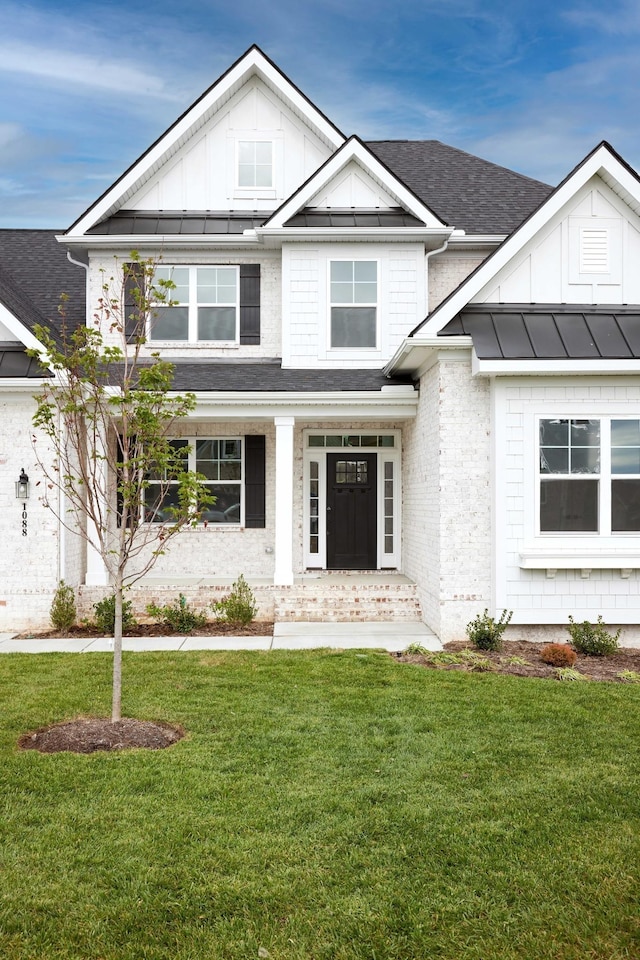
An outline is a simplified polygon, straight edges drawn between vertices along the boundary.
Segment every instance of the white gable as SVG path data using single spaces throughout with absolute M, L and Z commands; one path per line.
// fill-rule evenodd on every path
M 81 239 L 93 225 L 120 209 L 211 210 L 273 209 L 334 151 L 344 143 L 344 136 L 278 69 L 257 47 L 252 47 L 159 138 L 72 226 L 65 235 L 67 240 Z M 253 179 L 261 184 L 250 189 L 247 178 L 238 175 L 238 151 L 265 142 L 270 144 L 266 179 L 263 149 L 259 149 L 260 176 Z
M 126 209 L 149 210 L 195 210 L 274 209 L 327 159 L 332 151 L 308 125 L 257 76 L 252 76 L 240 90 L 202 127 L 180 149 L 143 187 L 126 200 Z M 263 188 L 240 187 L 238 177 L 238 144 L 242 142 L 271 144 L 273 180 L 271 186 Z
M 604 181 L 601 177 L 596 175 L 571 199 L 527 245 L 486 284 L 470 302 L 515 303 L 539 303 L 616 304 L 640 302 L 640 219 Z
M 398 200 L 354 160 L 349 163 L 332 181 L 324 186 L 309 202 L 309 207 L 322 208 L 354 207 L 359 208 L 388 208 L 398 206 Z

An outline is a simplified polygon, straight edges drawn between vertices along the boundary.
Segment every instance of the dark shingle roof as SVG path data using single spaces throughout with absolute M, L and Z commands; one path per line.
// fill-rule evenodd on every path
M 263 224 L 270 213 L 257 211 L 240 213 L 235 212 L 191 211 L 152 211 L 120 210 L 86 232 L 90 235 L 179 235 L 183 234 L 196 235 L 242 234 L 245 229 L 252 229 Z
M 175 367 L 173 385 L 177 391 L 198 391 L 251 393 L 256 392 L 293 392 L 380 391 L 382 387 L 412 383 L 408 377 L 386 378 L 379 370 L 359 369 L 340 369 L 336 370 L 314 369 L 283 369 L 279 360 L 252 362 L 220 360 L 194 361 L 179 359 L 172 361 Z
M 85 322 L 85 270 L 67 260 L 65 248 L 55 240 L 56 230 L 22 230 L 0 229 L 0 301 L 20 320 L 30 329 L 37 323 L 48 325 L 53 332 L 59 326 L 60 320 L 58 309 L 61 294 L 66 293 L 69 298 L 66 309 L 68 321 L 73 326 Z
M 353 208 L 343 209 L 333 208 L 327 209 L 305 208 L 288 220 L 284 226 L 289 227 L 339 228 L 344 227 L 382 228 L 395 227 L 417 227 L 424 226 L 423 222 L 398 206 L 397 208 L 368 210 Z
M 548 185 L 434 140 L 420 141 L 367 141 L 367 147 L 384 163 L 426 204 L 447 224 L 463 230 L 470 234 L 501 235 L 511 233 L 553 190 Z
M 467 335 L 472 337 L 474 348 L 479 359 L 640 359 L 640 311 L 638 307 L 547 304 L 485 304 L 467 306 L 439 332 L 438 336 Z

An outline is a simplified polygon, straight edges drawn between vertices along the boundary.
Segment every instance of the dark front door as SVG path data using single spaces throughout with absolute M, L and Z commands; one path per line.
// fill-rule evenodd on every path
M 377 569 L 377 485 L 376 480 L 377 454 L 343 453 L 345 454 L 327 454 L 327 568 L 332 569 Z

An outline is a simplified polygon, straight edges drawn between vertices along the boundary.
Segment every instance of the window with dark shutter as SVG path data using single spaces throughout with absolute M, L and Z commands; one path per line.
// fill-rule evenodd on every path
M 246 435 L 245 440 L 245 527 L 250 528 L 264 528 L 266 524 L 265 495 L 265 480 L 266 444 L 264 435 Z
M 125 337 L 127 343 L 134 343 L 138 337 L 145 338 L 146 333 L 144 324 L 145 318 L 139 313 L 140 300 L 144 295 L 144 268 L 142 264 L 137 262 L 124 263 L 124 300 L 125 322 Z
M 260 264 L 241 264 L 240 269 L 240 343 L 244 345 L 260 345 Z

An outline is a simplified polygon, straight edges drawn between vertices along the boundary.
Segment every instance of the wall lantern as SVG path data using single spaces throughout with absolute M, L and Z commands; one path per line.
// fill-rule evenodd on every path
M 16 495 L 16 499 L 26 501 L 29 497 L 30 487 L 28 475 L 27 475 L 22 467 L 19 479 L 15 484 Z
M 22 536 L 27 537 L 27 518 L 26 501 L 29 497 L 30 487 L 28 475 L 25 472 L 23 467 L 18 480 L 15 484 L 16 498 L 19 500 L 23 501 L 22 518 Z

